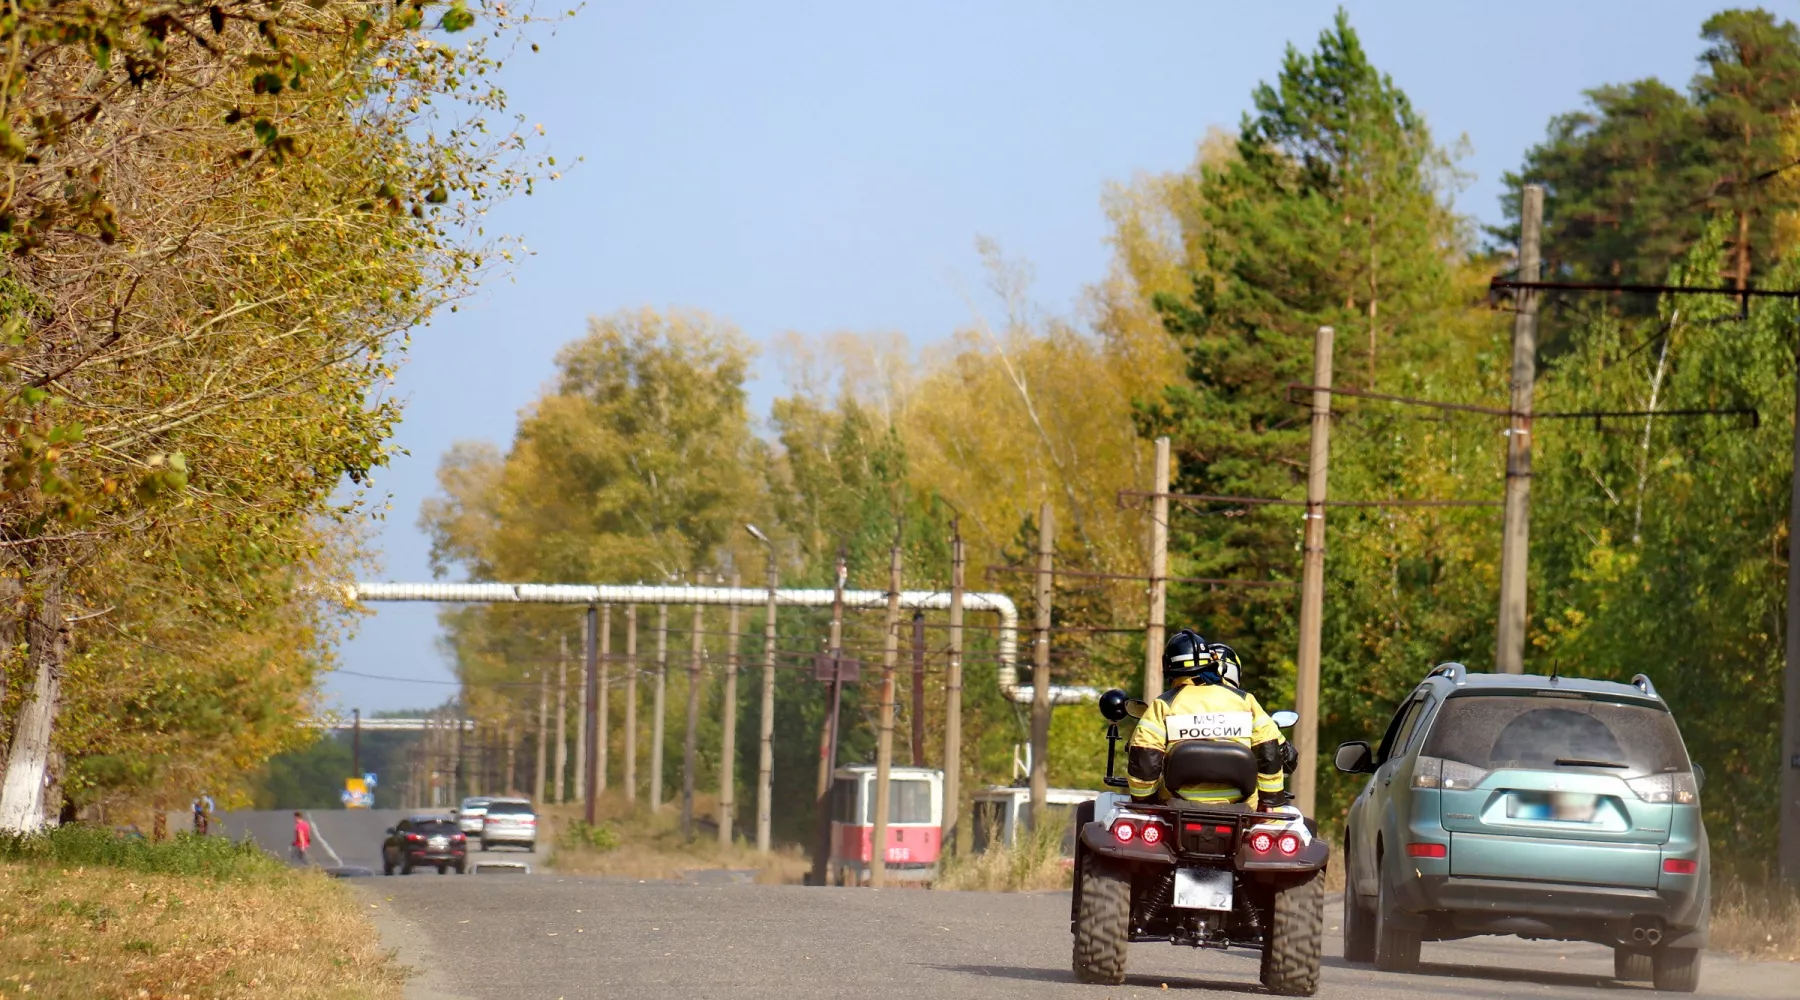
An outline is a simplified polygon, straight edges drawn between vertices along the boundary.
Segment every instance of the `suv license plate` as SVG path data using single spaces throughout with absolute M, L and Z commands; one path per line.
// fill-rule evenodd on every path
M 1233 896 L 1233 874 L 1229 870 L 1194 868 L 1177 868 L 1172 905 L 1176 908 L 1227 911 L 1232 910 Z

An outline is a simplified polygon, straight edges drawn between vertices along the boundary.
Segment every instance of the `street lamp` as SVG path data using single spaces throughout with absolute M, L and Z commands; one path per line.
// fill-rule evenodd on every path
M 775 660 L 776 652 L 776 620 L 778 577 L 778 566 L 775 547 L 771 539 L 754 525 L 746 523 L 745 527 L 748 533 L 767 548 L 767 602 L 765 620 L 765 643 L 762 679 L 759 765 L 758 774 L 756 846 L 759 852 L 767 853 L 771 846 L 772 789 Z

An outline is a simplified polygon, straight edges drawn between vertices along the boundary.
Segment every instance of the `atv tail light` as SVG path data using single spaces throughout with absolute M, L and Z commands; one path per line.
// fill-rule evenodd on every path
M 1114 824 L 1112 831 L 1115 840 L 1122 844 L 1128 844 L 1133 840 L 1137 832 L 1133 824 L 1127 821 L 1119 821 Z
M 1281 835 L 1277 842 L 1280 852 L 1284 855 L 1291 856 L 1298 853 L 1301 847 L 1301 841 L 1297 834 L 1290 832 Z
M 1695 860 L 1668 858 L 1663 861 L 1662 869 L 1664 873 L 1682 875 L 1692 875 L 1697 873 L 1698 864 Z
M 1153 846 L 1159 844 L 1164 835 L 1161 827 L 1155 824 L 1147 823 L 1142 827 L 1141 836 L 1143 843 Z
M 1253 833 L 1249 840 L 1252 850 L 1259 854 L 1267 854 L 1275 847 L 1275 836 L 1265 831 Z
M 1428 859 L 1442 859 L 1447 858 L 1447 845 L 1432 843 L 1409 843 L 1406 850 L 1408 857 Z

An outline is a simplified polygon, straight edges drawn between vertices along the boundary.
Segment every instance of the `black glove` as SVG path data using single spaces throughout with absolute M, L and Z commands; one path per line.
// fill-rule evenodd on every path
M 1291 742 L 1283 741 L 1284 755 L 1283 770 L 1285 774 L 1291 774 L 1296 770 L 1299 759 L 1298 751 Z
M 1289 804 L 1291 800 L 1290 794 L 1285 791 L 1265 792 L 1259 794 L 1258 811 L 1267 812 Z

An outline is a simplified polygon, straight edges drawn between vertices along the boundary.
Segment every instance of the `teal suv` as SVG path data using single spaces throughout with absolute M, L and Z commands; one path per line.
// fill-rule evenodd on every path
M 1377 747 L 1354 741 L 1337 749 L 1337 769 L 1371 777 L 1349 810 L 1345 833 L 1344 943 L 1346 958 L 1397 972 L 1417 969 L 1421 942 L 1499 933 L 1534 939 L 1589 941 L 1613 947 L 1618 979 L 1652 981 L 1659 990 L 1694 991 L 1708 931 L 1709 855 L 1698 797 L 1704 774 L 1689 759 L 1677 725 L 1649 679 L 1639 674 L 1630 684 L 1569 678 L 1474 673 L 1452 662 L 1434 669 L 1400 706 Z

